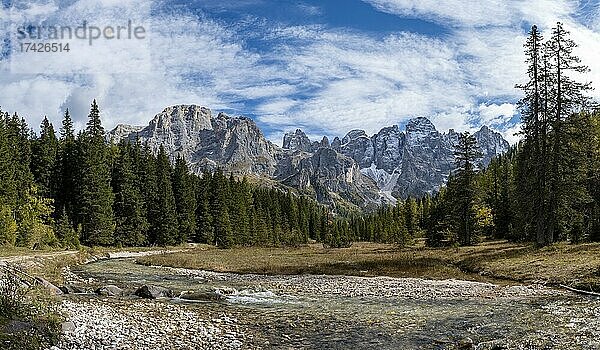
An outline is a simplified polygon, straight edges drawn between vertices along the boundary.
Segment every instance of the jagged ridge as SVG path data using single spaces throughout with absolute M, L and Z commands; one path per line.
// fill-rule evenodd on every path
M 313 193 L 320 201 L 334 204 L 339 198 L 363 207 L 410 196 L 416 196 L 437 191 L 445 182 L 454 166 L 453 148 L 459 134 L 451 130 L 447 133 L 440 133 L 427 118 L 416 118 L 409 121 L 404 132 L 397 126 L 386 127 L 373 136 L 368 136 L 364 130 L 352 130 L 341 139 L 337 137 L 330 143 L 326 136 L 319 142 L 312 142 L 301 129 L 285 134 L 281 148 L 266 139 L 259 128 L 251 119 L 243 117 L 232 117 L 220 112 L 215 118 L 208 108 L 192 105 L 180 105 L 167 108 L 155 116 L 146 128 L 120 125 L 107 134 L 107 138 L 113 142 L 118 142 L 123 139 L 136 140 L 146 144 L 155 152 L 162 145 L 173 159 L 179 154 L 185 158 L 195 173 L 220 168 L 227 172 L 267 177 L 302 191 Z M 493 156 L 507 151 L 509 144 L 499 134 L 484 126 L 475 135 L 484 154 L 483 165 L 487 165 Z

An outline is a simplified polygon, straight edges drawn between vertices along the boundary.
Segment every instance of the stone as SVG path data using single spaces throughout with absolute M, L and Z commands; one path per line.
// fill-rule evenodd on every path
M 41 285 L 45 288 L 51 293 L 55 295 L 62 295 L 63 291 L 62 290 L 43 278 L 39 277 L 35 277 L 35 280 Z
M 95 290 L 95 293 L 102 296 L 122 296 L 124 292 L 123 291 L 122 289 L 116 286 L 112 285 L 106 285 Z
M 457 349 L 464 350 L 468 350 L 475 349 L 474 343 L 472 339 L 468 337 L 467 337 L 458 341 L 457 345 Z
M 65 294 L 80 294 L 85 293 L 85 290 L 82 289 L 77 286 L 73 285 L 65 285 L 58 288 Z
M 151 285 L 144 285 L 136 290 L 134 294 L 139 297 L 147 299 L 168 298 L 172 298 L 174 295 L 172 290 L 163 287 Z
M 221 294 L 215 292 L 203 291 L 200 291 L 196 292 L 192 292 L 184 293 L 179 297 L 184 300 L 197 301 L 221 301 L 225 300 L 225 296 Z
M 74 332 L 76 328 L 74 323 L 70 321 L 66 321 L 61 324 L 61 329 L 63 333 Z

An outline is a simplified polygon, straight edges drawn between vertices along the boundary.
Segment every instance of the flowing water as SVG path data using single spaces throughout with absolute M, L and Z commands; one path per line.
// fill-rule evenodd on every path
M 479 349 L 519 348 L 528 349 L 600 349 L 600 299 L 574 295 L 542 288 L 522 294 L 497 292 L 505 287 L 457 281 L 433 284 L 416 280 L 315 276 L 268 276 L 227 274 L 143 266 L 135 264 L 131 258 L 101 261 L 81 266 L 72 271 L 81 277 L 94 280 L 98 284 L 113 284 L 130 289 L 146 284 L 160 285 L 179 292 L 186 291 L 216 296 L 220 299 L 193 303 L 177 298 L 167 302 L 184 303 L 203 312 L 222 313 L 234 316 L 246 331 L 253 334 L 251 346 L 284 349 L 308 348 L 317 349 L 452 349 L 469 337 Z

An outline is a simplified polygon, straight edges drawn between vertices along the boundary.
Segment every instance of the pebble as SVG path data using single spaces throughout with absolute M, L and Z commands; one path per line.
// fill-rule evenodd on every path
M 221 318 L 216 318 L 209 321 L 201 318 L 198 314 L 189 310 L 185 306 L 152 301 L 108 300 L 90 298 L 92 299 L 79 301 L 63 300 L 59 307 L 59 311 L 68 318 L 67 322 L 69 331 L 64 333 L 60 343 L 48 350 L 70 350 L 93 349 L 103 350 L 116 349 L 146 350 L 175 349 L 240 349 L 244 343 L 244 335 L 238 331 L 232 317 L 225 315 Z

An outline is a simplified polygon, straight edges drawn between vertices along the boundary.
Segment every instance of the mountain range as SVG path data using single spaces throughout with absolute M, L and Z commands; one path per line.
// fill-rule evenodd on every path
M 312 195 L 321 202 L 335 205 L 344 204 L 366 208 L 403 198 L 437 192 L 447 180 L 454 167 L 454 145 L 458 139 L 458 133 L 451 129 L 446 133 L 440 133 L 427 118 L 420 117 L 409 120 L 402 132 L 398 126 L 385 127 L 370 137 L 364 130 L 351 130 L 342 138 L 335 137 L 331 142 L 326 136 L 319 141 L 311 141 L 301 129 L 284 135 L 281 147 L 267 140 L 262 132 L 252 119 L 244 117 L 232 117 L 220 112 L 215 116 L 209 108 L 193 105 L 178 105 L 166 108 L 154 117 L 146 127 L 125 125 L 119 125 L 107 134 L 107 140 L 117 143 L 124 139 L 141 142 L 157 153 L 161 144 L 172 159 L 178 156 L 184 157 L 194 173 L 219 169 L 239 175 L 246 175 L 279 183 Z M 509 144 L 501 135 L 484 126 L 474 134 L 483 153 L 482 166 L 487 165 L 493 157 L 508 150 Z

